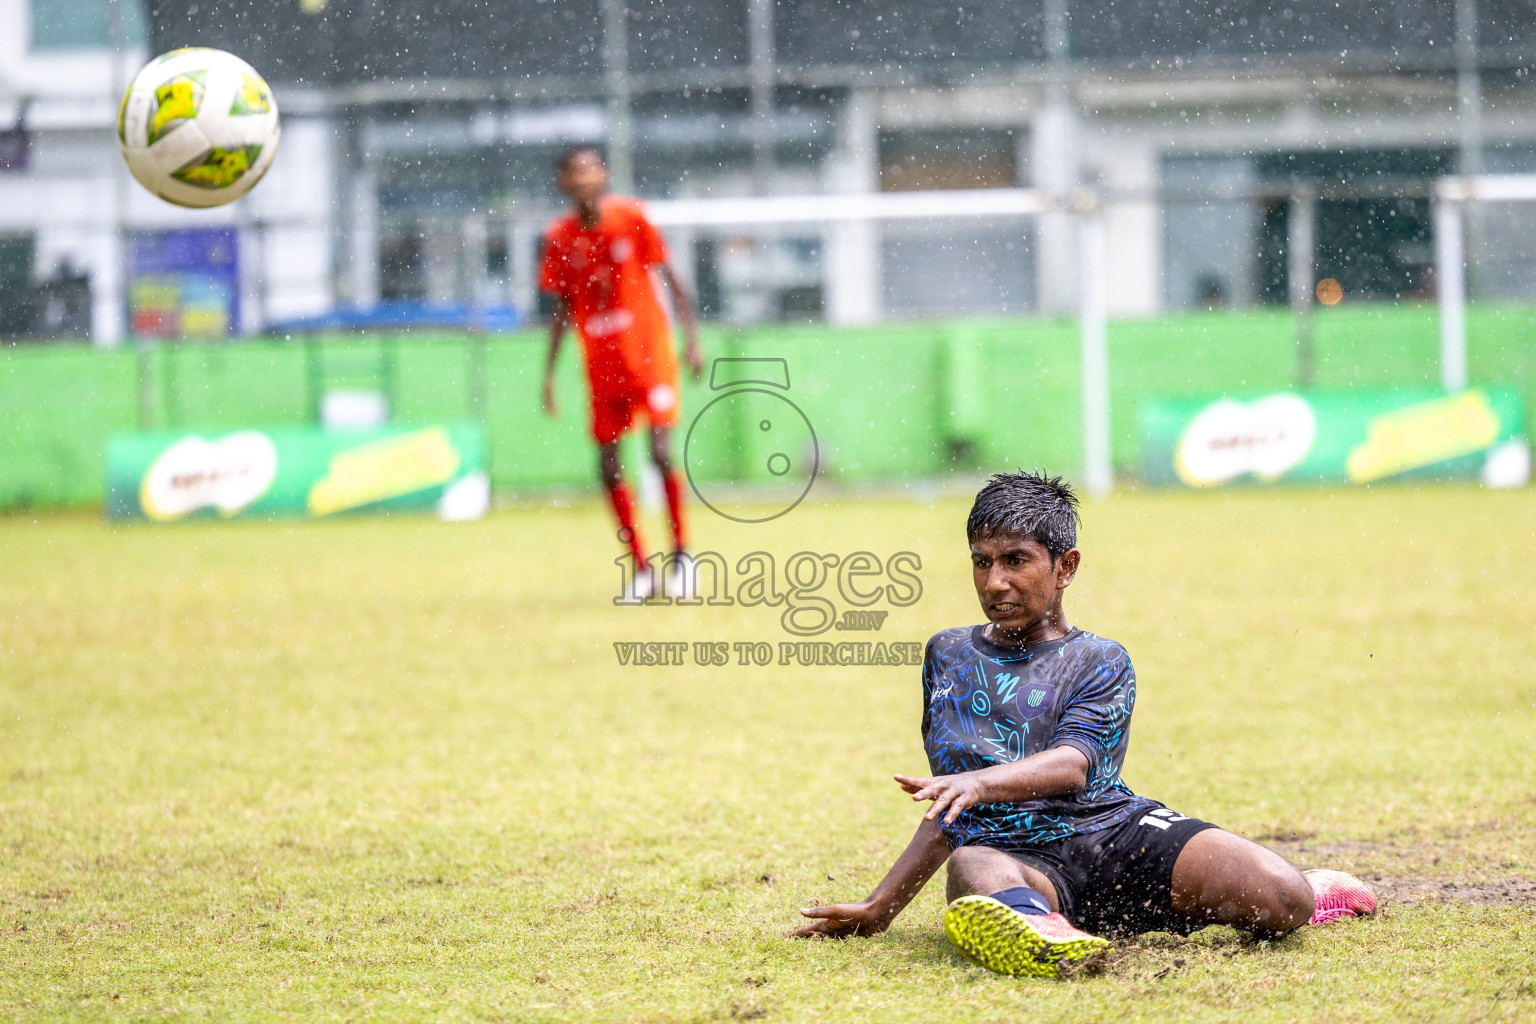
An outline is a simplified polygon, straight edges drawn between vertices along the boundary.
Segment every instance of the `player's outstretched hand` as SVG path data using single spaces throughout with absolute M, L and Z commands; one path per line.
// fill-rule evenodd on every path
M 912 794 L 914 801 L 932 800 L 933 804 L 924 816 L 924 820 L 934 820 L 948 809 L 943 819 L 945 824 L 952 824 L 961 812 L 970 807 L 984 802 L 981 782 L 974 772 L 936 777 L 913 777 L 897 774 L 893 777 L 905 792 Z
M 873 935 L 885 931 L 892 917 L 885 909 L 865 900 L 857 903 L 833 905 L 801 909 L 800 913 L 811 921 L 787 933 L 787 937 L 809 938 L 824 936 L 840 938 Z
M 695 337 L 690 336 L 685 346 L 684 357 L 695 381 L 701 379 L 704 367 L 704 361 Z
M 558 409 L 554 395 L 554 381 L 552 376 L 546 376 L 543 381 L 542 390 L 542 403 L 544 411 L 551 417 L 558 417 Z

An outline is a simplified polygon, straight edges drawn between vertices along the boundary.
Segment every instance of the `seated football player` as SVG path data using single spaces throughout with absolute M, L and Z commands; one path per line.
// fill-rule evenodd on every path
M 994 971 L 1012 975 L 1060 976 L 1062 967 L 1082 966 L 1111 948 L 1107 937 L 1157 930 L 1185 934 L 1211 924 L 1227 925 L 1265 936 L 1375 911 L 1375 896 L 1357 879 L 1337 871 L 1300 871 L 1271 850 L 1133 792 L 1120 778 L 1136 696 L 1135 672 L 1123 646 L 1070 625 L 1062 601 L 1079 567 L 1077 498 L 1059 478 L 1022 473 L 994 475 L 976 497 L 967 522 L 974 585 L 988 624 L 947 629 L 929 639 L 924 661 L 922 734 L 931 775 L 894 777 L 914 800 L 932 802 L 909 845 L 874 891 L 860 902 L 802 909 L 806 922 L 790 934 L 797 937 L 871 935 L 885 930 L 942 864 L 948 863 L 946 935 L 962 953 Z

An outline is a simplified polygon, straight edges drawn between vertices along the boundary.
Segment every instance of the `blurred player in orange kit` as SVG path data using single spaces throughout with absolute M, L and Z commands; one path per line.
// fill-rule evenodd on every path
M 573 324 L 582 341 L 590 386 L 592 434 L 600 449 L 600 474 L 620 527 L 620 536 L 636 558 L 637 592 L 646 597 L 651 587 L 644 548 L 636 526 L 633 498 L 623 479 L 617 442 L 634 424 L 637 412 L 644 412 L 650 427 L 650 454 L 663 479 L 676 552 L 685 550 L 685 525 L 681 479 L 671 457 L 670 431 L 679 419 L 678 371 L 670 324 L 657 292 L 654 268 L 670 290 L 686 342 L 683 355 L 696 379 L 703 368 L 692 302 L 670 265 L 664 239 L 636 200 L 607 194 L 608 172 L 600 153 L 589 147 L 565 152 L 557 166 L 557 186 L 572 202 L 572 211 L 549 226 L 540 274 L 540 287 L 554 297 L 548 356 L 543 383 L 543 405 L 548 414 L 556 415 L 552 372 L 566 329 Z

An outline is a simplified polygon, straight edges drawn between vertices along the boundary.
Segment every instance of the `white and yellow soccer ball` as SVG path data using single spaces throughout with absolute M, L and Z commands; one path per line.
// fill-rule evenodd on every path
M 119 149 L 136 181 L 160 198 L 180 206 L 202 208 L 227 204 L 246 194 L 256 185 L 273 162 L 279 139 L 278 108 L 269 86 L 249 64 L 226 51 L 201 47 L 177 49 L 157 57 L 139 72 L 123 97 L 118 120 Z

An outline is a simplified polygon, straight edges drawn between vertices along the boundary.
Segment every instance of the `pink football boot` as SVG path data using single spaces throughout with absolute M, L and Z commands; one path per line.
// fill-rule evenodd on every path
M 1332 922 L 1341 918 L 1373 914 L 1377 905 L 1373 892 L 1362 882 L 1353 876 L 1340 871 L 1319 869 L 1303 872 L 1315 895 L 1315 910 L 1309 921 L 1310 925 L 1319 925 Z

